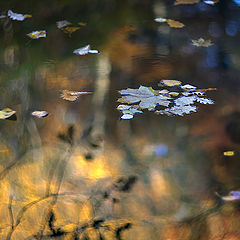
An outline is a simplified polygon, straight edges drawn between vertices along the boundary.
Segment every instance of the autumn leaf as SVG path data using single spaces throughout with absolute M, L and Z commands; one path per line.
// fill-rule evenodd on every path
M 174 5 L 187 4 L 194 4 L 200 2 L 200 0 L 176 0 L 174 3 Z
M 192 40 L 192 45 L 199 47 L 208 47 L 214 44 L 212 42 L 211 40 L 205 40 L 202 38 L 197 39 L 199 40 Z
M 231 156 L 234 156 L 235 154 L 235 152 L 233 151 L 226 151 L 222 154 L 224 154 L 224 156 L 229 156 L 227 157 Z
M 29 14 L 23 14 L 25 15 L 16 13 L 12 12 L 14 11 L 9 10 L 8 11 L 8 17 L 13 20 L 22 21 L 27 18 L 31 18 L 33 16 Z
M 179 86 L 183 83 L 182 82 L 177 80 L 161 80 L 160 83 L 162 85 L 170 87 Z
M 66 20 L 62 20 L 64 21 L 58 21 L 56 22 L 57 26 L 57 28 L 61 29 L 62 28 L 72 25 L 72 23 Z
M 0 119 L 7 119 L 13 116 L 13 115 L 17 112 L 9 108 L 5 108 L 1 110 L 0 111 Z
M 60 96 L 63 99 L 69 101 L 73 101 L 77 100 L 80 96 L 85 95 L 92 94 L 92 92 L 80 92 L 67 90 L 63 90 Z
M 204 4 L 205 3 L 209 5 L 213 5 L 219 2 L 219 0 L 204 0 Z
M 170 27 L 175 28 L 180 28 L 184 27 L 184 24 L 178 21 L 172 20 L 173 19 L 159 18 L 158 18 L 153 19 L 157 22 L 161 23 L 165 23 L 166 22 Z
M 33 110 L 32 115 L 39 118 L 43 118 L 48 116 L 50 114 L 48 112 L 44 111 L 34 111 Z
M 46 31 L 45 30 L 42 30 L 38 31 L 34 31 L 26 35 L 33 39 L 44 38 L 46 37 Z
M 62 31 L 69 34 L 70 35 L 74 32 L 80 29 L 80 27 L 65 27 L 60 29 L 62 30 Z
M 77 55 L 85 55 L 89 53 L 91 53 L 96 54 L 100 52 L 97 50 L 92 50 L 90 49 L 90 45 L 87 45 L 83 47 L 75 50 L 72 52 L 75 53 Z
M 86 26 L 87 24 L 83 22 L 78 22 L 77 24 L 81 26 Z

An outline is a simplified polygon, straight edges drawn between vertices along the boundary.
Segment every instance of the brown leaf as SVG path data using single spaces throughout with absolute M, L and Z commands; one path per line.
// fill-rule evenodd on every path
M 63 90 L 60 96 L 61 96 L 62 99 L 70 101 L 74 101 L 78 99 L 79 96 L 84 95 L 92 94 L 92 92 L 79 92 L 67 90 Z
M 178 21 L 173 20 L 169 19 L 167 19 L 167 22 L 170 27 L 176 28 L 180 28 L 184 27 L 184 24 Z
M 194 4 L 200 2 L 200 0 L 176 0 L 174 4 L 174 5 L 187 4 Z

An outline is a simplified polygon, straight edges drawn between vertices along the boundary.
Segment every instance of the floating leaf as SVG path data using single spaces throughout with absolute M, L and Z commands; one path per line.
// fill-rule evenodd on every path
M 204 98 L 197 97 L 196 100 L 196 102 L 200 102 L 199 103 L 207 105 L 208 104 L 214 104 L 214 101 L 210 99 L 204 97 Z
M 176 28 L 180 28 L 184 27 L 184 24 L 178 21 L 172 20 L 173 19 L 159 18 L 158 18 L 153 19 L 157 22 L 161 23 L 165 23 L 165 22 L 171 27 Z
M 229 195 L 227 196 L 222 196 L 217 193 L 215 194 L 218 196 L 223 200 L 226 201 L 232 201 L 239 200 L 240 198 L 240 191 L 230 191 Z
M 17 112 L 9 108 L 5 108 L 1 110 L 0 111 L 0 119 L 7 119 L 13 116 L 13 115 Z
M 128 89 L 120 91 L 121 95 L 123 95 L 125 96 L 119 99 L 118 98 L 118 102 L 125 103 L 138 103 L 139 101 L 139 106 L 141 109 L 145 109 L 154 108 L 158 105 L 164 106 L 166 107 L 170 104 L 169 97 L 162 95 L 155 95 L 153 89 L 148 87 L 140 86 L 139 89 Z
M 72 25 L 72 23 L 66 20 L 62 20 L 64 21 L 58 21 L 56 22 L 57 26 L 57 28 L 61 29 L 62 28 Z
M 34 31 L 26 35 L 33 39 L 44 38 L 46 37 L 46 31 L 45 30 L 42 30 L 38 31 Z
M 162 23 L 167 22 L 167 19 L 165 18 L 159 18 L 161 17 L 153 19 L 157 22 Z
M 197 87 L 193 86 L 189 84 L 187 84 L 182 86 L 181 87 L 181 88 L 187 91 L 192 91 L 196 90 Z
M 184 24 L 178 21 L 173 20 L 169 19 L 167 19 L 167 22 L 170 27 L 176 28 L 180 28 L 184 27 Z
M 211 5 L 213 5 L 219 2 L 219 0 L 204 0 L 204 3 Z
M 224 154 L 224 156 L 234 156 L 235 154 L 235 152 L 233 151 L 226 151 L 222 154 Z
M 26 18 L 30 18 L 33 16 L 29 14 L 23 14 L 25 15 L 16 13 L 12 12 L 14 11 L 8 10 L 8 11 L 8 17 L 12 19 L 13 20 L 22 21 Z
M 92 50 L 90 49 L 90 45 L 86 45 L 86 46 L 75 50 L 72 52 L 78 55 L 85 55 L 89 53 L 94 53 L 95 54 L 99 53 L 98 50 Z
M 80 27 L 65 27 L 60 29 L 62 30 L 62 31 L 69 34 L 70 35 L 74 32 L 80 29 Z
M 121 119 L 127 120 L 128 119 L 132 119 L 134 115 L 134 114 L 139 113 L 144 113 L 140 110 L 136 108 L 139 106 L 134 105 L 130 106 L 132 105 L 120 105 L 116 108 L 124 114 L 121 117 Z
M 175 80 L 162 80 L 161 79 L 160 84 L 163 85 L 170 87 L 179 86 L 183 83 L 181 81 Z
M 174 4 L 174 5 L 187 4 L 194 4 L 200 2 L 200 0 L 176 0 Z
M 49 113 L 45 111 L 34 111 L 33 110 L 32 115 L 39 118 L 43 118 L 47 116 L 48 116 Z
M 175 115 L 184 116 L 185 114 L 189 114 L 195 112 L 197 112 L 197 107 L 192 105 L 177 105 L 170 108 L 167 108 L 163 110 L 157 111 L 155 111 L 155 113 L 160 114 Z
M 212 40 L 205 40 L 202 38 L 197 39 L 199 40 L 192 40 L 192 45 L 199 47 L 209 47 L 210 46 L 214 44 L 210 41 Z
M 63 90 L 60 96 L 61 96 L 61 98 L 65 99 L 63 100 L 73 101 L 77 100 L 79 96 L 84 95 L 92 94 L 92 92 L 79 92 L 67 90 Z

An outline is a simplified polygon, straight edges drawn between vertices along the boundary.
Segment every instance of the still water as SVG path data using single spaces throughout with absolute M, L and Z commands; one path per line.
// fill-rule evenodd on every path
M 200 3 L 185 5 L 174 5 L 174 1 L 154 0 L 118 0 L 90 1 L 83 0 L 27 1 L 0 1 L 1 18 L 0 39 L 0 91 L 1 109 L 9 108 L 17 112 L 13 118 L 0 120 L 0 239 L 14 240 L 29 239 L 124 239 L 201 240 L 240 239 L 239 202 L 228 194 L 231 190 L 240 191 L 240 116 L 239 101 L 240 79 L 240 51 L 239 47 L 240 1 L 222 0 L 215 4 Z M 117 109 L 120 96 L 119 90 L 130 88 L 135 89 L 142 85 L 157 90 L 162 79 L 174 79 L 195 86 L 199 89 L 217 88 L 217 91 L 208 91 L 206 95 L 216 103 L 211 105 L 196 104 L 198 112 L 181 116 L 158 115 L 145 109 L 130 120 L 121 120 L 121 114 Z M 72 101 L 60 98 L 63 90 L 90 92 Z M 73 51 L 89 44 L 100 54 L 75 55 Z M 169 26 L 166 21 L 160 23 L 153 20 L 158 17 L 180 21 L 185 27 L 177 28 Z M 18 13 L 32 15 L 20 22 L 5 16 L 8 10 Z M 46 37 L 31 40 L 27 34 L 37 30 L 46 30 Z M 200 38 L 211 40 L 212 46 L 193 46 L 192 41 Z M 58 28 L 55 22 L 65 20 L 73 24 L 68 29 Z M 32 115 L 32 111 L 48 111 L 48 116 L 41 118 Z

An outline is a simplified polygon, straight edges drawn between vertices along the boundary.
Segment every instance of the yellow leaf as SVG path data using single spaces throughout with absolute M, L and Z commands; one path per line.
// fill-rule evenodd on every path
M 177 86 L 181 85 L 182 82 L 177 80 L 161 80 L 161 82 L 160 83 L 166 86 L 171 87 Z
M 86 26 L 87 24 L 83 22 L 78 22 L 77 24 L 81 26 Z
M 169 19 L 167 19 L 167 22 L 170 27 L 176 28 L 180 28 L 184 27 L 184 24 L 178 21 L 173 20 Z
M 64 27 L 66 28 L 62 28 L 63 32 L 70 34 L 70 35 L 74 32 L 80 29 L 79 27 Z
M 1 110 L 0 113 L 0 119 L 6 119 L 12 116 L 17 112 L 13 110 L 12 110 L 9 108 L 5 108 Z
M 224 156 L 234 156 L 235 152 L 234 154 L 234 151 L 225 151 L 224 154 Z

